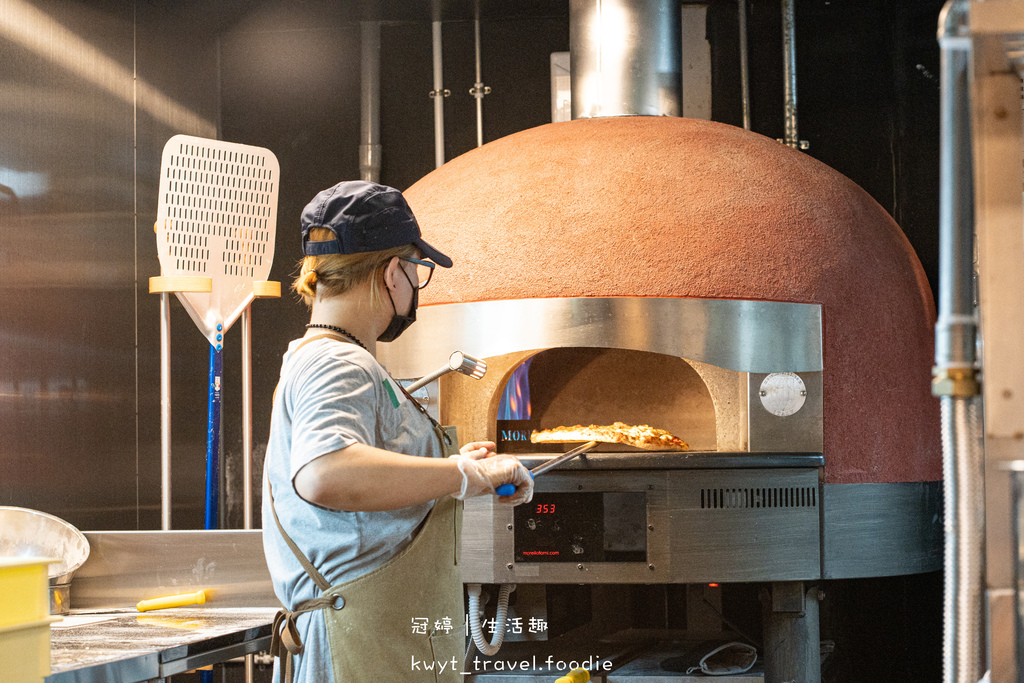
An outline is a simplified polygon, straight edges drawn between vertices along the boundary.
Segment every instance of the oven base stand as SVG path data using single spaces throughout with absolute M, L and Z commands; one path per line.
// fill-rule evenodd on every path
M 764 683 L 789 683 L 796 681 L 803 683 L 821 683 L 821 666 L 819 620 L 819 589 L 815 587 L 807 588 L 803 582 L 774 582 L 763 596 L 764 612 Z

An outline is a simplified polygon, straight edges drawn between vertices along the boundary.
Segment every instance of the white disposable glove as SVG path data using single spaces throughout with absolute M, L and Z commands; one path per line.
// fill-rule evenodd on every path
M 454 497 L 461 500 L 490 493 L 495 495 L 497 487 L 510 482 L 517 488 L 511 496 L 498 496 L 499 502 L 515 505 L 532 501 L 533 491 L 533 480 L 528 470 L 513 456 L 505 454 L 496 454 L 489 457 L 475 457 L 471 454 L 465 453 L 451 457 L 456 459 L 459 471 L 463 474 L 461 489 Z

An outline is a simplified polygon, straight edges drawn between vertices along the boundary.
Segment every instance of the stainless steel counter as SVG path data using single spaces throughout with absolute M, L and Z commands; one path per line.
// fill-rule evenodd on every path
M 196 607 L 139 613 L 134 610 L 117 610 L 93 612 L 75 611 L 64 623 L 58 622 L 51 631 L 51 675 L 45 679 L 47 683 L 93 683 L 113 681 L 128 683 L 161 678 L 266 649 L 269 645 L 275 608 L 208 608 Z M 92 617 L 104 620 L 75 625 Z

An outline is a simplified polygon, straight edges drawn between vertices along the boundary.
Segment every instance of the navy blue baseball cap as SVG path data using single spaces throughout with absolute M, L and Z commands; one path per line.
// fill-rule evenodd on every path
M 344 181 L 318 194 L 304 209 L 301 216 L 302 246 L 304 255 L 349 254 L 378 251 L 410 244 L 415 245 L 424 257 L 443 267 L 450 268 L 453 260 L 422 239 L 419 226 L 407 202 L 399 190 L 368 181 Z M 325 228 L 333 233 L 335 239 L 326 241 L 309 241 L 310 231 L 314 228 Z

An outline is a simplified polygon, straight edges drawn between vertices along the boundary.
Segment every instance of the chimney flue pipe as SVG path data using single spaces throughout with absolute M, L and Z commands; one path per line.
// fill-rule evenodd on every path
M 647 115 L 658 116 L 681 116 L 681 14 L 678 0 L 570 0 L 570 30 L 572 119 L 611 116 Z

